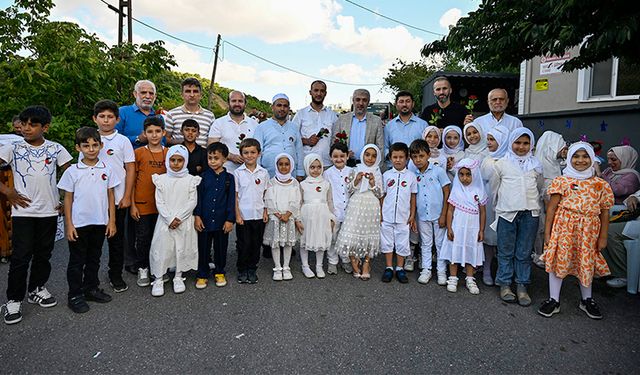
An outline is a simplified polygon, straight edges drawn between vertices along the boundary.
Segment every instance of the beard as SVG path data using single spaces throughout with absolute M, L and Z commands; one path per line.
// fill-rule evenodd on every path
M 244 108 L 237 108 L 229 107 L 229 111 L 232 115 L 237 116 L 238 116 L 244 113 Z
M 443 96 L 438 96 L 437 98 L 438 102 L 443 103 L 445 103 L 449 101 L 450 95 L 447 95 Z

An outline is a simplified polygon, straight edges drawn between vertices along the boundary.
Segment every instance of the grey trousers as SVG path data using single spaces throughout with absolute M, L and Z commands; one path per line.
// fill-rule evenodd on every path
M 623 241 L 632 239 L 622 234 L 622 232 L 626 224 L 625 221 L 621 223 L 610 223 L 608 233 L 607 247 L 601 251 L 610 269 L 612 276 L 619 278 L 627 278 L 627 252 L 625 247 Z

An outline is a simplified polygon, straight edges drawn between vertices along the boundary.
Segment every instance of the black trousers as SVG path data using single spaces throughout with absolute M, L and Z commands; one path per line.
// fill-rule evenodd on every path
M 108 273 L 110 278 L 121 276 L 124 264 L 125 244 L 125 227 L 126 217 L 128 214 L 128 208 L 123 208 L 121 209 L 116 209 L 116 234 L 112 237 L 107 239 L 109 250 L 109 259 L 108 263 L 109 269 Z
M 236 235 L 237 239 L 236 243 L 237 253 L 237 266 L 238 272 L 243 272 L 249 270 L 256 270 L 257 268 L 260 257 L 260 251 L 265 227 L 265 223 L 261 220 L 245 220 L 243 225 L 236 225 Z
M 213 258 L 215 265 L 214 274 L 225 274 L 226 261 L 227 257 L 228 239 L 229 235 L 222 230 L 215 231 L 205 231 L 198 233 L 198 250 L 199 254 L 198 265 L 198 269 L 197 278 L 208 278 L 211 274 L 208 263 L 210 256 L 212 242 L 214 249 L 214 254 Z
M 122 233 L 124 237 L 123 241 L 124 263 L 127 266 L 137 266 L 136 239 L 136 222 L 130 215 L 130 208 L 125 208 L 125 212 L 124 224 Z M 117 228 L 120 230 L 120 227 Z
M 49 278 L 51 270 L 50 260 L 54 244 L 57 226 L 57 216 L 40 218 L 34 217 L 13 217 L 12 243 L 13 247 L 9 269 L 6 295 L 8 300 L 22 301 L 27 291 L 31 292 L 38 287 L 44 286 Z M 29 279 L 27 285 L 27 277 L 29 273 Z
M 137 266 L 139 268 L 149 268 L 149 256 L 151 243 L 158 216 L 158 214 L 151 214 L 147 215 L 141 215 L 135 226 L 136 232 L 136 244 Z
M 102 252 L 102 247 L 105 237 L 106 225 L 89 225 L 75 229 L 79 237 L 74 241 L 69 241 L 69 260 L 67 270 L 67 278 L 69 289 L 69 299 L 81 295 L 85 292 L 97 288 L 99 285 L 98 273 L 100 265 L 100 260 Z

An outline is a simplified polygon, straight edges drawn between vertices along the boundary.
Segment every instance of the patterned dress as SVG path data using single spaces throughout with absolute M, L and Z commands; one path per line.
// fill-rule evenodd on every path
M 609 269 L 604 258 L 597 248 L 598 239 L 601 225 L 599 217 L 601 210 L 610 208 L 614 202 L 613 193 L 608 183 L 603 179 L 596 177 L 582 180 L 561 176 L 554 179 L 548 189 L 548 194 L 560 194 L 561 198 L 554 217 L 552 231 L 549 242 L 541 258 L 545 263 L 546 272 L 554 272 L 560 279 L 570 275 L 576 276 L 581 284 L 585 286 L 590 286 L 594 275 L 603 276 L 610 274 Z

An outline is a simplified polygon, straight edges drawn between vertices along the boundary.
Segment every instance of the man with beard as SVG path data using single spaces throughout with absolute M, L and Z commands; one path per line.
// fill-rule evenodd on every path
M 230 91 L 228 99 L 229 111 L 227 115 L 215 120 L 208 133 L 208 143 L 220 142 L 226 145 L 229 150 L 229 154 L 228 159 L 225 165 L 227 172 L 232 173 L 244 162 L 239 150 L 239 145 L 242 140 L 246 138 L 253 138 L 258 122 L 244 113 L 246 106 L 246 99 L 244 93 L 237 91 Z
M 147 140 L 143 130 L 143 123 L 146 118 L 150 116 L 156 116 L 153 107 L 156 97 L 156 88 L 153 82 L 146 80 L 141 80 L 135 83 L 133 94 L 135 98 L 135 103 L 127 106 L 119 107 L 120 121 L 116 124 L 115 128 L 119 133 L 127 137 L 133 145 L 134 149 L 143 146 L 147 144 Z
M 466 124 L 473 121 L 473 117 L 465 107 L 458 103 L 451 102 L 450 97 L 452 90 L 451 85 L 446 77 L 442 76 L 436 78 L 433 84 L 433 93 L 436 98 L 436 103 L 425 107 L 419 117 L 425 121 L 430 125 L 434 125 L 441 129 L 449 125 L 457 125 L 462 129 Z
M 488 103 L 490 112 L 477 118 L 474 122 L 482 127 L 483 134 L 487 134 L 488 131 L 499 125 L 503 126 L 511 132 L 515 129 L 523 126 L 522 122 L 517 118 L 506 113 L 505 112 L 509 102 L 508 94 L 506 90 L 499 88 L 495 88 L 488 93 Z
M 347 166 L 354 167 L 361 162 L 360 155 L 363 147 L 367 144 L 375 144 L 384 155 L 384 143 L 383 126 L 380 117 L 367 112 L 367 108 L 370 100 L 370 94 L 368 90 L 364 89 L 356 89 L 353 94 L 352 99 L 352 111 L 339 116 L 335 124 L 334 131 L 335 137 L 344 132 L 349 150 L 349 158 L 347 162 Z M 382 157 L 380 167 L 385 166 Z
M 321 156 L 324 167 L 329 168 L 332 164 L 329 152 L 330 147 L 333 140 L 333 127 L 337 119 L 337 114 L 323 104 L 325 98 L 327 93 L 326 89 L 326 85 L 323 81 L 317 80 L 311 83 L 309 93 L 312 99 L 310 105 L 298 110 L 292 121 L 300 130 L 304 156 L 310 153 L 315 153 Z
M 385 156 L 388 168 L 392 167 L 388 155 L 388 151 L 390 146 L 395 143 L 401 142 L 409 146 L 414 140 L 422 138 L 422 134 L 427 125 L 425 121 L 421 119 L 413 113 L 414 103 L 413 94 L 408 91 L 400 91 L 396 94 L 395 101 L 395 105 L 398 112 L 398 115 L 387 123 L 384 129 L 384 142 Z
M 210 111 L 201 107 L 200 102 L 202 95 L 202 86 L 198 79 L 190 77 L 182 81 L 181 86 L 181 95 L 184 101 L 184 104 L 171 110 L 166 114 L 166 122 L 165 126 L 167 141 L 169 145 L 180 144 L 185 140 L 181 133 L 182 123 L 187 119 L 194 119 L 199 125 L 199 131 L 195 142 L 202 147 L 206 147 L 210 129 L 215 119 L 214 114 Z

